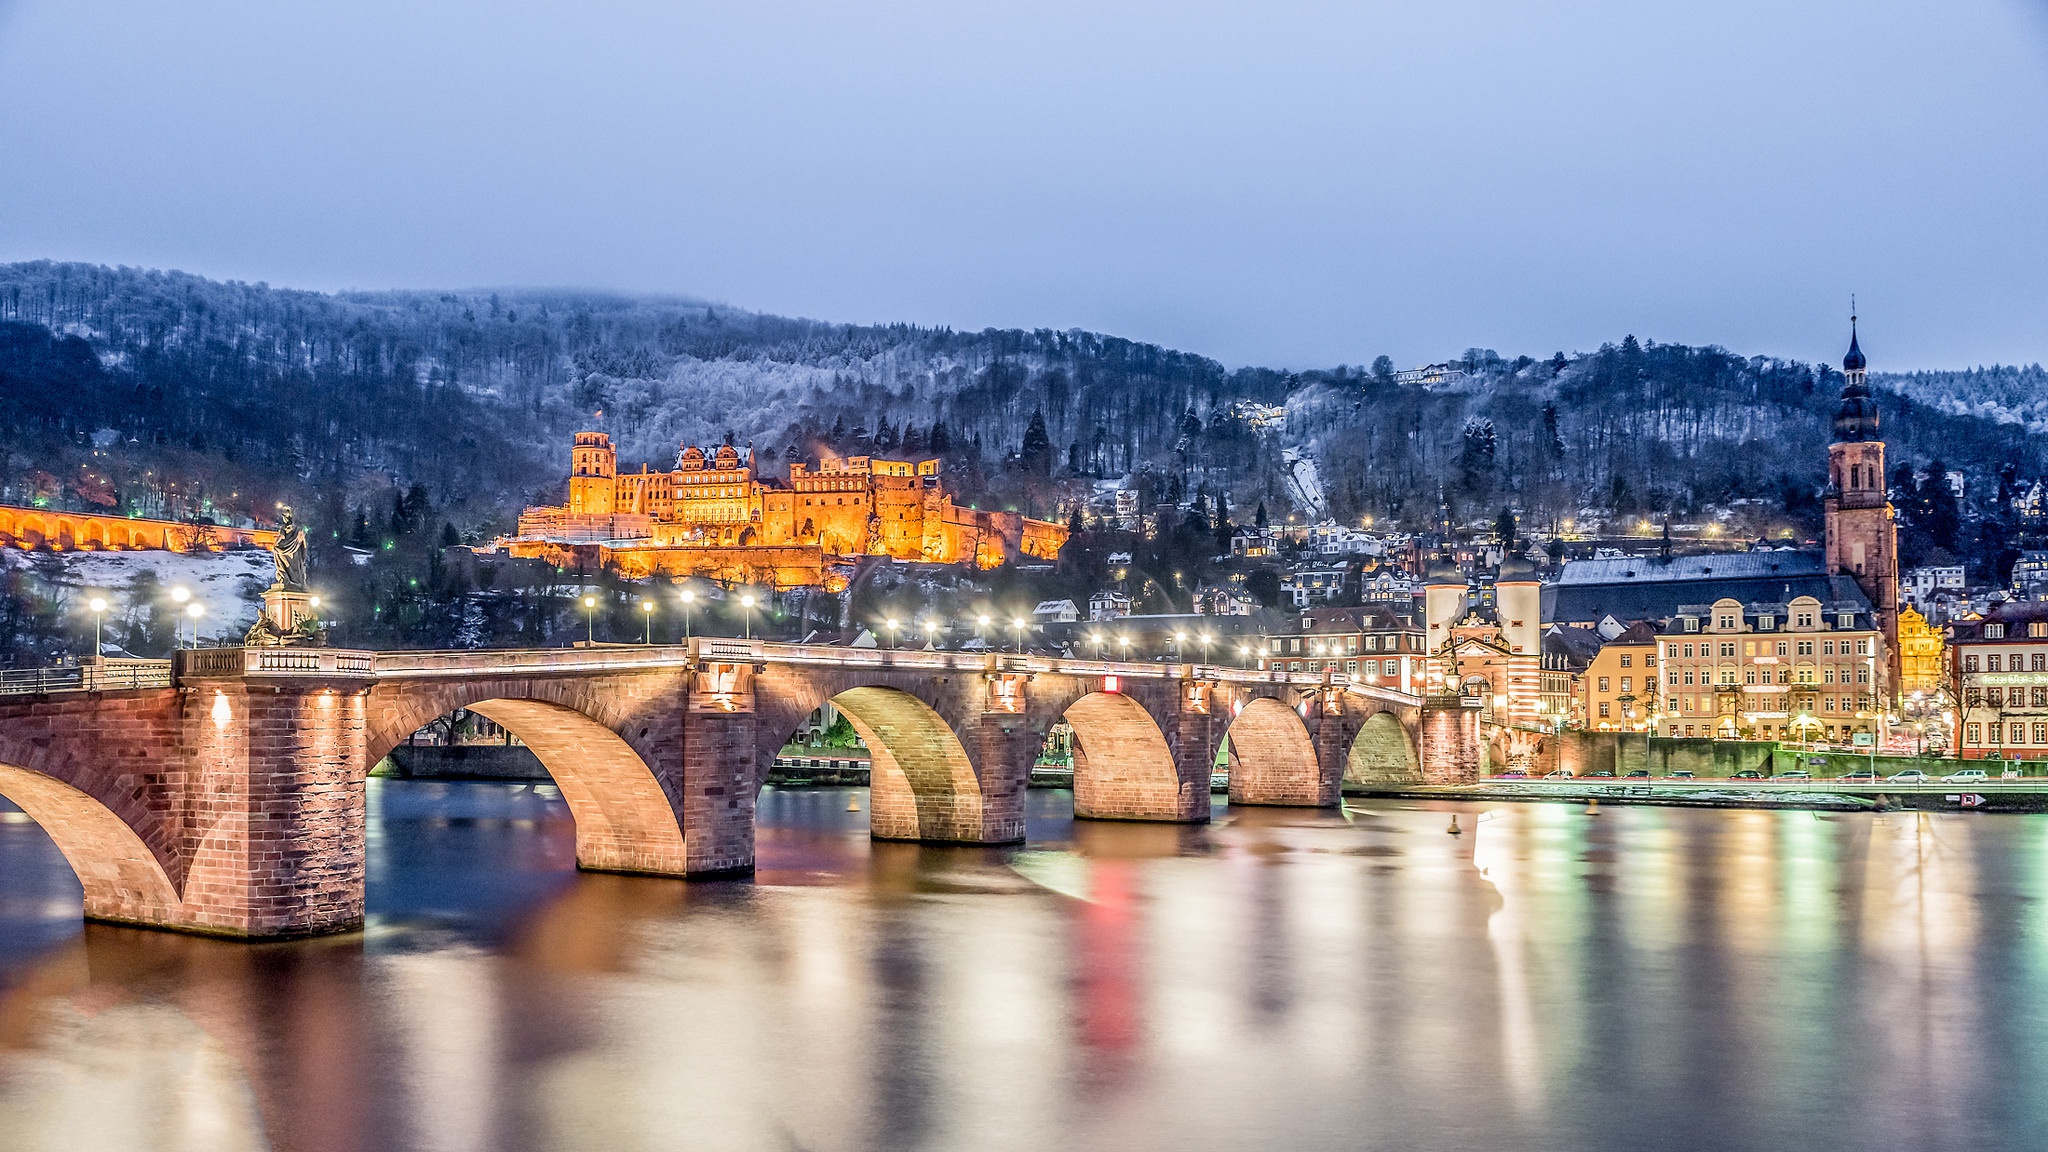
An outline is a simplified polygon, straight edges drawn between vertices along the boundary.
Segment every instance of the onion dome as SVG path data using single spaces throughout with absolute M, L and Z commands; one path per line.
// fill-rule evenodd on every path
M 1537 580 L 1535 566 L 1525 554 L 1511 554 L 1504 558 L 1497 571 L 1496 583 L 1521 582 L 1533 582 Z
M 1843 368 L 1845 372 L 1863 372 L 1866 368 L 1866 360 L 1860 349 L 1857 337 L 1854 318 L 1852 316 L 1852 339 L 1848 350 L 1843 360 Z
M 1839 404 L 1833 420 L 1834 440 L 1839 443 L 1872 441 L 1879 438 L 1879 416 L 1877 406 L 1865 378 L 1865 359 L 1857 340 L 1852 316 L 1852 342 L 1843 362 L 1846 377 Z
M 1467 585 L 1467 579 L 1453 556 L 1445 552 L 1438 552 L 1426 568 L 1425 583 L 1431 585 L 1454 584 L 1462 586 Z

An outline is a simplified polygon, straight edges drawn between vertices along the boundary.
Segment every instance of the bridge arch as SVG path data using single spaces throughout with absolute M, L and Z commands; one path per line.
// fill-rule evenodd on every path
M 532 680 L 414 689 L 388 701 L 372 723 L 367 746 L 365 772 L 424 724 L 461 707 L 486 717 L 518 737 L 534 754 L 555 782 L 575 821 L 577 866 L 588 870 L 682 876 L 688 871 L 684 829 L 678 799 L 648 762 L 654 725 L 637 723 L 631 714 L 609 715 L 597 693 L 578 681 Z
M 1300 712 L 1277 699 L 1261 695 L 1244 702 L 1224 734 L 1230 751 L 1229 798 L 1233 804 L 1296 806 L 1318 806 L 1327 804 L 1315 742 Z
M 1143 704 L 1123 693 L 1091 692 L 1068 704 L 1062 716 L 1074 731 L 1074 813 L 1079 818 L 1170 821 L 1204 818 L 1208 810 L 1206 769 L 1199 783 L 1200 802 L 1198 810 L 1190 803 L 1196 781 L 1183 780 L 1175 756 L 1162 729 Z
M 87 792 L 51 774 L 25 766 L 38 758 L 8 743 L 0 744 L 0 794 L 16 805 L 47 833 L 82 884 L 85 915 L 90 918 L 162 925 L 183 922 L 183 901 L 169 872 L 129 820 Z
M 1347 755 L 1343 776 L 1343 782 L 1370 785 L 1420 784 L 1422 780 L 1419 754 L 1414 738 L 1395 713 L 1380 710 L 1367 718 L 1352 741 Z
M 950 725 L 930 704 L 899 688 L 857 685 L 829 698 L 859 735 L 870 751 L 870 830 L 875 839 L 972 842 L 983 840 L 983 799 L 981 785 L 966 750 Z

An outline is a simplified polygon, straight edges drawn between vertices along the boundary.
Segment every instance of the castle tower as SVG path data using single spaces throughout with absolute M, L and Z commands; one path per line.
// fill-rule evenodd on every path
M 1879 438 L 1879 414 L 1866 379 L 1866 361 L 1859 344 L 1852 315 L 1852 341 L 1843 361 L 1845 380 L 1834 422 L 1834 442 L 1829 445 L 1828 483 L 1824 493 L 1825 563 L 1829 575 L 1851 575 L 1871 602 L 1887 648 L 1886 700 L 1896 693 L 1899 682 L 1898 585 L 1896 533 L 1893 508 L 1888 501 L 1884 442 Z
M 568 505 L 570 513 L 610 515 L 615 512 L 617 499 L 616 454 L 608 435 L 600 432 L 579 432 L 574 435 Z

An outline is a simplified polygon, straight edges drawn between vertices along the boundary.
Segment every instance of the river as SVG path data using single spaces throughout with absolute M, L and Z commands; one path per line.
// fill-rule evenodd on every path
M 1067 793 L 1032 792 L 1029 846 L 1003 851 L 870 843 L 860 789 L 764 792 L 758 874 L 750 880 L 682 882 L 576 873 L 571 819 L 551 786 L 372 781 L 368 928 L 343 938 L 251 946 L 79 922 L 79 886 L 40 830 L 18 813 L 0 813 L 0 1149 L 584 1150 L 1423 1149 L 2039 1149 L 2048 1136 L 2048 864 L 2048 816 L 1869 814 L 1353 801 L 1344 812 L 1223 808 L 1209 828 L 1074 822 Z

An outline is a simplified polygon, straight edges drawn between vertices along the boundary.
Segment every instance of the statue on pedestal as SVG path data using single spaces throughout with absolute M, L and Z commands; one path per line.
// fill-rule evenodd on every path
M 309 591 L 307 572 L 308 539 L 288 506 L 282 512 L 278 537 L 271 549 L 275 572 L 273 584 L 263 593 L 264 610 L 245 637 L 244 644 L 254 646 L 310 645 L 325 644 L 325 634 L 316 616 L 317 600 Z

